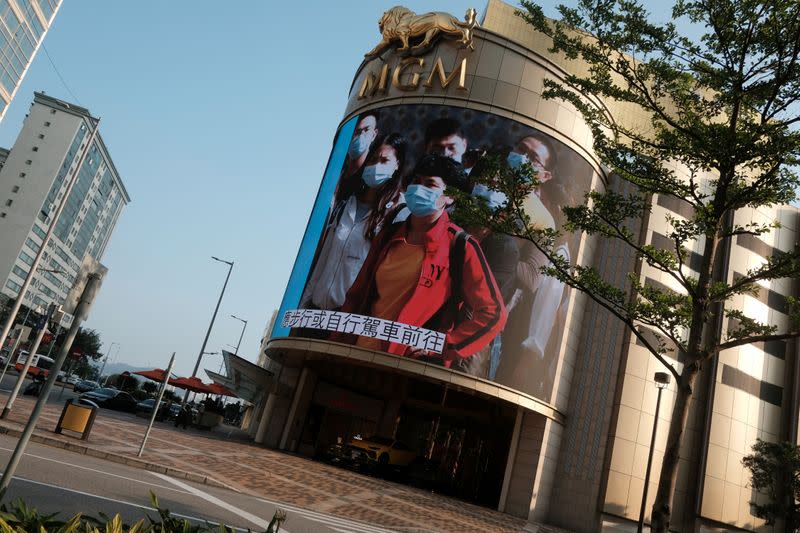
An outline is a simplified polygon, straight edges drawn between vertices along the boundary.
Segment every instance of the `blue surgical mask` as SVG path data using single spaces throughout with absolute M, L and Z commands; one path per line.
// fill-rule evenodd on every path
M 411 184 L 407 189 L 405 196 L 405 201 L 412 215 L 421 217 L 433 214 L 438 210 L 437 202 L 442 195 L 441 189 L 434 189 L 416 184 Z
M 362 179 L 367 186 L 371 188 L 374 188 L 384 184 L 391 179 L 394 173 L 394 167 L 391 165 L 383 163 L 385 164 L 377 164 L 364 167 L 362 174 Z
M 368 131 L 360 134 L 352 139 L 348 149 L 348 154 L 351 159 L 356 159 L 365 153 L 369 148 L 372 139 Z
M 493 210 L 506 204 L 507 200 L 507 196 L 502 192 L 489 189 L 485 184 L 478 184 L 473 187 L 472 196 L 475 197 L 481 197 L 486 199 L 488 207 Z
M 509 166 L 513 169 L 518 169 L 524 164 L 529 162 L 527 155 L 521 154 L 513 151 L 508 154 L 507 158 L 507 162 Z

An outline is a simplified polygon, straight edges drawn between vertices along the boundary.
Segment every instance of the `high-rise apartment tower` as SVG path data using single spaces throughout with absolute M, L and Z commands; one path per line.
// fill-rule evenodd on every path
M 43 40 L 63 0 L 0 0 L 0 70 L 0 121 L 3 118 Z
M 33 307 L 53 302 L 62 304 L 84 261 L 100 261 L 121 212 L 130 199 L 99 132 L 90 146 L 91 132 L 98 122 L 87 109 L 64 102 L 41 93 L 35 93 L 34 101 L 13 147 L 10 152 L 0 151 L 0 280 L 0 303 L 16 297 L 51 224 L 55 224 L 55 228 L 31 287 L 24 297 L 23 304 Z M 70 194 L 65 198 L 66 189 L 70 180 L 77 172 L 77 180 Z M 61 201 L 67 202 L 57 221 L 52 219 Z

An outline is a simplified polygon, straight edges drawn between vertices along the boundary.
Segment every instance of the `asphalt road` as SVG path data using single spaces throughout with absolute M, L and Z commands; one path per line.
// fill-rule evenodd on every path
M 54 387 L 48 399 L 48 404 L 58 403 L 63 404 L 66 400 L 80 396 L 73 392 L 71 385 L 66 385 L 62 393 L 62 383 L 57 382 Z M 10 393 L 20 375 L 13 367 L 9 366 L 8 370 L 0 383 L 0 392 Z M 26 386 L 31 382 L 30 378 L 26 378 L 20 391 L 21 396 Z M 5 400 L 3 400 L 1 405 L 5 405 Z M 0 365 L 0 372 L 2 372 L 2 365 Z
M 387 530 L 285 505 L 237 492 L 179 480 L 162 474 L 133 468 L 51 447 L 30 443 L 3 502 L 7 504 L 19 497 L 42 513 L 60 513 L 59 518 L 66 519 L 79 512 L 96 516 L 103 513 L 109 516 L 119 513 L 127 524 L 149 516 L 156 518 L 157 514 L 150 503 L 149 492 L 155 492 L 162 508 L 168 508 L 174 516 L 186 518 L 196 522 L 222 523 L 243 530 L 264 531 L 278 506 L 286 511 L 288 518 L 281 531 L 292 533 L 332 532 L 389 533 Z M 6 464 L 16 443 L 16 438 L 0 436 L 0 464 Z

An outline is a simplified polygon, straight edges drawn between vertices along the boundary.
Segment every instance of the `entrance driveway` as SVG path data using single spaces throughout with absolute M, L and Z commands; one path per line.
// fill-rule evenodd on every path
M 524 520 L 430 492 L 378 479 L 253 444 L 241 430 L 228 426 L 221 426 L 212 431 L 179 430 L 170 423 L 156 423 L 150 435 L 146 449 L 141 459 L 135 458 L 147 423 L 147 419 L 100 409 L 88 441 L 53 433 L 62 407 L 48 404 L 45 409 L 34 434 L 35 441 L 168 474 L 172 476 L 223 487 L 292 505 L 405 532 L 520 532 L 526 524 Z M 0 432 L 18 436 L 34 404 L 32 399 L 20 396 L 8 420 L 0 420 Z M 540 526 L 539 532 L 561 531 L 555 528 Z M 0 401 L 4 403 L 6 395 L 1 394 Z

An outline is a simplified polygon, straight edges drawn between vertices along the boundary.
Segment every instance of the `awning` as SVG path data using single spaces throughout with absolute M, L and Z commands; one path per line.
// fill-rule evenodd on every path
M 246 401 L 254 404 L 258 403 L 263 395 L 273 386 L 274 378 L 273 373 L 228 351 L 222 350 L 226 372 L 225 376 L 209 370 L 204 370 L 211 380 L 227 388 L 238 397 Z

